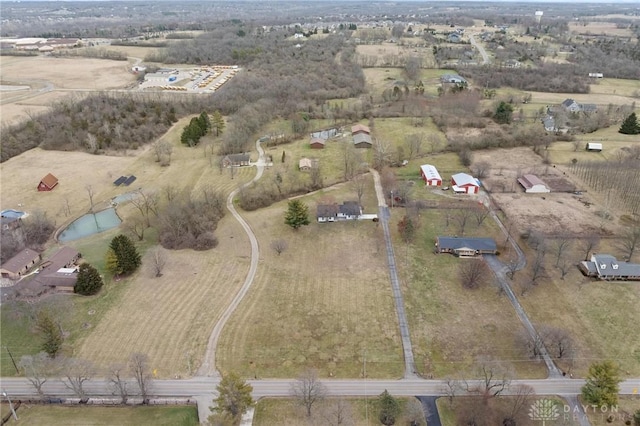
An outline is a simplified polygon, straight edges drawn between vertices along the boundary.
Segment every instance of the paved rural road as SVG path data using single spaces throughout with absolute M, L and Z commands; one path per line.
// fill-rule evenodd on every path
M 469 35 L 470 43 L 478 50 L 481 55 L 483 59 L 483 64 L 489 64 L 490 62 L 489 57 L 483 46 L 477 43 L 473 35 Z
M 412 347 L 409 330 L 402 293 L 398 279 L 394 252 L 389 230 L 388 222 L 390 217 L 390 212 L 386 204 L 379 174 L 375 169 L 370 169 L 373 176 L 376 193 L 378 199 L 379 213 L 379 219 L 384 232 L 389 272 L 394 302 L 397 314 L 403 347 L 405 368 L 404 378 L 408 379 L 417 377 Z
M 230 193 L 227 199 L 227 208 L 236 219 L 242 226 L 249 238 L 251 246 L 251 254 L 250 267 L 242 287 L 228 306 L 214 327 L 209 339 L 206 352 L 201 366 L 197 372 L 197 376 L 218 376 L 215 360 L 215 354 L 218 340 L 223 329 L 226 323 L 248 291 L 252 284 L 257 270 L 259 255 L 259 247 L 257 239 L 251 228 L 246 221 L 242 218 L 233 205 L 233 201 L 239 190 L 258 180 L 262 177 L 266 163 L 266 159 L 262 148 L 259 141 L 256 141 L 256 148 L 259 154 L 259 158 L 256 164 L 257 170 L 256 176 L 250 181 Z

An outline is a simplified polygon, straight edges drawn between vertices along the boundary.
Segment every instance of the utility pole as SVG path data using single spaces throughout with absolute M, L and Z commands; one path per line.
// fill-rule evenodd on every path
M 364 383 L 365 405 L 365 417 L 367 426 L 369 425 L 368 416 L 368 402 L 369 404 L 367 393 L 366 371 L 366 350 L 365 348 L 363 355 L 363 375 Z
M 3 390 L 2 393 L 3 396 L 7 399 L 9 404 L 10 410 L 15 420 L 18 421 L 18 418 L 13 406 L 12 402 L 9 397 L 9 396 L 6 391 Z
M 16 364 L 16 363 L 8 347 L 5 344 L 5 349 L 6 349 L 15 368 L 17 373 L 20 374 L 20 371 Z

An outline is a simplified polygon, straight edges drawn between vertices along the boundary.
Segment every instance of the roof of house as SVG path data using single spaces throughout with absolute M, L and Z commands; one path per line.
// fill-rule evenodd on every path
M 353 140 L 354 144 L 366 143 L 371 145 L 372 143 L 371 137 L 369 134 L 363 133 L 360 133 L 353 135 Z
M 8 260 L 2 265 L 2 269 L 4 269 L 10 272 L 15 273 L 19 272 L 34 261 L 40 258 L 40 254 L 34 250 L 28 249 L 24 249 L 13 257 Z
M 542 120 L 545 127 L 546 128 L 551 128 L 555 127 L 555 119 L 551 116 L 547 116 Z
M 424 164 L 426 165 L 421 165 L 420 168 L 424 176 L 429 180 L 433 179 L 437 179 L 442 180 L 442 179 L 439 173 L 435 167 L 435 166 L 428 164 Z
M 308 158 L 301 158 L 299 161 L 299 167 L 300 169 L 305 168 L 311 168 L 312 166 L 312 160 Z
M 568 98 L 566 100 L 562 102 L 562 105 L 567 108 L 576 103 L 576 101 L 572 99 Z
M 64 267 L 74 260 L 80 257 L 80 253 L 76 250 L 72 248 L 67 246 L 63 246 L 56 252 L 53 255 L 46 259 L 42 266 L 44 270 L 41 273 L 45 271 L 53 271 L 54 272 Z
M 455 237 L 437 236 L 437 242 L 439 249 L 458 249 L 467 248 L 482 251 L 497 251 L 497 246 L 495 241 L 491 238 L 473 237 Z
M 360 206 L 357 201 L 346 201 L 341 205 L 339 207 L 339 212 L 345 215 L 352 216 L 356 216 L 360 215 L 362 211 Z
M 355 133 L 359 131 L 363 131 L 367 133 L 370 133 L 370 129 L 368 126 L 360 124 L 357 124 L 351 127 L 353 128 L 351 129 L 352 133 Z
M 602 143 L 587 142 L 587 149 L 593 149 L 602 150 L 602 148 L 603 148 Z
M 226 156 L 230 161 L 238 162 L 242 162 L 249 161 L 250 157 L 250 155 L 246 153 L 242 154 L 230 154 Z
M 321 138 L 315 137 L 310 139 L 310 145 L 317 144 L 325 145 L 326 141 L 326 140 Z
M 537 185 L 541 185 L 546 187 L 546 184 L 540 179 L 535 175 L 531 174 L 526 174 L 519 178 L 517 179 L 520 184 L 527 189 L 529 189 Z
M 333 204 L 329 205 L 318 205 L 317 208 L 317 217 L 336 217 L 339 210 L 338 205 L 336 204 Z
M 582 104 L 580 105 L 583 112 L 590 112 L 597 111 L 598 108 L 596 104 Z
M 443 74 L 440 78 L 441 82 L 448 83 L 466 83 L 465 79 L 459 75 L 455 74 Z
M 617 260 L 615 257 L 607 254 L 596 254 L 592 256 L 592 262 L 595 263 L 598 273 L 601 277 L 614 276 L 623 276 L 635 277 L 640 276 L 640 264 L 629 263 Z
M 77 270 L 73 269 L 73 273 L 65 269 L 64 270 L 60 270 L 49 273 L 42 272 L 36 277 L 35 281 L 42 285 L 58 287 L 59 286 L 74 287 L 77 280 Z
M 58 182 L 58 178 L 55 177 L 55 176 L 50 173 L 48 173 L 40 182 L 44 184 L 46 186 L 50 188 L 53 188 Z
M 465 173 L 458 173 L 451 176 L 453 180 L 457 186 L 463 186 L 468 185 L 479 186 L 477 180 L 473 177 L 472 176 Z

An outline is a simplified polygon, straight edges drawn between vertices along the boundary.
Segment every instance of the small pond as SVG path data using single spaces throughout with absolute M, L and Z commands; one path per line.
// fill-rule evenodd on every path
M 119 195 L 111 199 L 112 203 L 113 204 L 117 204 L 115 205 L 129 201 L 137 197 L 139 193 L 135 192 L 128 192 Z
M 24 215 L 25 217 L 25 212 L 15 210 L 11 209 L 7 209 L 0 212 L 0 216 L 1 216 L 5 218 L 14 218 L 18 219 L 23 217 Z
M 117 227 L 121 222 L 121 221 L 114 208 L 109 208 L 93 214 L 87 214 L 79 218 L 73 222 L 63 231 L 59 234 L 58 239 L 60 242 L 64 242 L 79 239 Z

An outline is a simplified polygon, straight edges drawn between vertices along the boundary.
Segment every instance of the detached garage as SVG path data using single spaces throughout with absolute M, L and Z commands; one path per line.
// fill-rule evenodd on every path
M 516 180 L 523 186 L 526 193 L 549 193 L 550 189 L 546 185 L 545 183 L 536 176 L 531 174 L 526 174 Z

